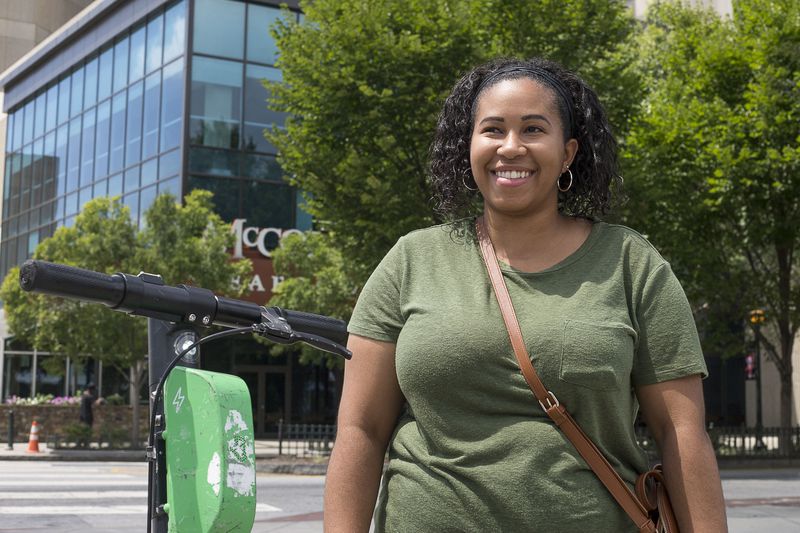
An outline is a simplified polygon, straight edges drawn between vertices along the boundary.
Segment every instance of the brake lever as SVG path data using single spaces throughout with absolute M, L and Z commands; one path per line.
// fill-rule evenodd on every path
M 273 314 L 278 320 L 269 322 L 262 322 L 253 326 L 253 331 L 257 334 L 272 342 L 279 344 L 287 345 L 301 342 L 326 352 L 341 356 L 349 360 L 352 356 L 352 352 L 345 347 L 326 338 L 314 334 L 294 331 L 283 318 Z M 264 318 L 264 312 L 261 317 Z

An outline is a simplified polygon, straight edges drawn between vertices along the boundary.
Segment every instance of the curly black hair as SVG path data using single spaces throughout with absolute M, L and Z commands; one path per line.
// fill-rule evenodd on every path
M 610 128 L 606 113 L 595 92 L 579 77 L 555 62 L 539 58 L 524 60 L 509 58 L 499 58 L 476 67 L 461 78 L 445 101 L 438 118 L 435 136 L 430 149 L 430 180 L 434 194 L 435 210 L 445 220 L 450 221 L 473 214 L 479 194 L 472 175 L 470 161 L 470 146 L 477 98 L 487 89 L 503 80 L 525 77 L 533 79 L 554 92 L 565 133 L 565 141 L 570 138 L 568 126 L 573 118 L 573 136 L 578 142 L 578 150 L 571 167 L 574 180 L 571 188 L 565 193 L 559 193 L 559 211 L 568 215 L 593 219 L 608 212 L 611 206 L 612 190 L 620 188 L 622 179 L 618 172 L 617 145 Z M 556 78 L 572 97 L 573 112 L 571 117 L 565 100 L 553 89 L 552 82 L 547 77 Z M 535 70 L 545 70 L 546 74 L 538 76 Z

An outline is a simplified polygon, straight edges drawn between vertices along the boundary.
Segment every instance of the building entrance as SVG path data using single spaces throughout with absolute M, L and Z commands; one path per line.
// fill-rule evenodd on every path
M 262 365 L 243 365 L 234 367 L 234 373 L 243 379 L 247 385 L 250 392 L 255 436 L 261 438 L 276 437 L 278 432 L 278 425 L 281 420 L 288 422 L 292 418 L 291 405 L 291 396 L 292 392 L 290 369 L 284 366 Z

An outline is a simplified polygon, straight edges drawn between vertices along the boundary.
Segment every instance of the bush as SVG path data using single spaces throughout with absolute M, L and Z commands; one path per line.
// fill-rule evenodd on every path
M 100 437 L 99 439 L 101 443 L 106 442 L 110 448 L 121 448 L 125 442 L 129 439 L 128 431 L 124 428 L 113 425 L 107 424 L 101 427 L 99 433 Z
M 86 424 L 80 423 L 75 423 L 65 426 L 64 431 L 65 431 L 67 440 L 75 443 L 77 447 L 88 447 L 89 443 L 92 439 L 92 428 Z
M 123 405 L 126 403 L 124 398 L 119 394 L 115 393 L 108 396 L 104 398 L 108 405 Z

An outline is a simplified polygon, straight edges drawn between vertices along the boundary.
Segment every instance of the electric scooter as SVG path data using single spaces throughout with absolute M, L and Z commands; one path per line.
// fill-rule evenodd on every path
M 20 283 L 23 290 L 79 301 L 102 304 L 114 310 L 148 318 L 148 349 L 150 423 L 146 458 L 148 462 L 148 533 L 183 532 L 251 532 L 255 516 L 256 489 L 253 423 L 249 389 L 240 377 L 200 369 L 199 345 L 215 339 L 238 334 L 255 334 L 280 344 L 305 343 L 323 351 L 350 358 L 345 322 L 325 316 L 258 305 L 251 302 L 216 296 L 210 290 L 184 285 L 168 286 L 159 275 L 143 273 L 136 276 L 120 273 L 111 275 L 44 261 L 30 260 L 21 265 Z M 199 330 L 214 325 L 227 329 L 200 339 Z

